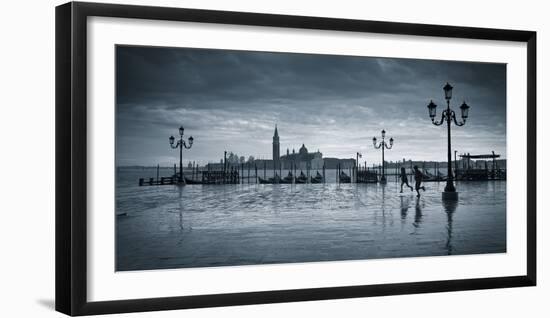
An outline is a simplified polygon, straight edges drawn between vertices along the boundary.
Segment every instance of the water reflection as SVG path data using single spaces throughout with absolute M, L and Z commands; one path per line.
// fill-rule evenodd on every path
M 382 186 L 381 188 L 382 192 L 381 201 L 382 222 L 383 226 L 383 230 L 387 229 L 386 228 L 386 195 L 385 186 Z
M 407 221 L 406 220 L 410 203 L 410 199 L 409 198 L 404 196 L 400 196 L 400 213 L 401 227 L 401 231 L 404 231 L 407 225 Z
M 441 190 L 436 183 L 429 184 L 429 189 L 418 200 L 413 193 L 400 194 L 398 184 L 389 183 L 384 187 L 374 184 L 316 184 L 296 185 L 286 184 L 272 185 L 254 184 L 217 186 L 197 185 L 182 187 L 139 187 L 131 182 L 136 176 L 130 175 L 127 185 L 117 183 L 116 202 L 117 213 L 127 213 L 129 217 L 116 218 L 117 254 L 117 270 L 260 264 L 377 258 L 506 252 L 506 183 L 460 183 L 460 210 L 455 202 L 441 202 Z M 400 218 L 401 224 L 394 223 Z
M 273 184 L 267 186 L 270 187 L 273 192 L 272 195 L 272 212 L 276 214 L 278 214 L 279 210 L 279 203 L 281 200 L 281 185 L 279 184 Z
M 401 219 L 404 220 L 405 220 L 408 212 L 409 206 L 409 200 L 407 197 L 401 196 L 400 197 L 400 201 Z
M 424 202 L 418 197 L 416 199 L 415 212 L 415 216 L 413 225 L 417 228 L 419 227 L 422 222 L 422 216 L 423 216 L 422 212 L 422 208 L 421 204 Z
M 179 186 L 178 187 L 178 191 L 179 213 L 179 224 L 180 230 L 182 230 L 184 229 L 183 224 L 183 212 L 184 208 L 183 199 L 183 188 L 185 187 Z
M 446 248 L 448 256 L 453 254 L 452 238 L 453 232 L 453 216 L 456 210 L 458 203 L 458 201 L 448 200 L 443 200 L 442 202 L 444 210 L 447 216 L 447 235 Z

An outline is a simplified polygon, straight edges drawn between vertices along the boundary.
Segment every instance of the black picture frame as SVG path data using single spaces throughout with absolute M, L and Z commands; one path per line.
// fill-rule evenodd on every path
M 84 315 L 193 308 L 316 300 L 483 289 L 526 286 L 536 286 L 536 32 L 511 30 L 371 21 L 205 10 L 159 7 L 71 2 L 56 7 L 56 219 L 56 310 L 69 315 Z M 87 301 L 87 147 L 87 72 L 87 18 L 92 16 L 178 21 L 326 30 L 330 30 L 387 34 L 525 42 L 527 46 L 527 153 L 526 177 L 527 181 L 527 275 L 517 276 L 371 285 L 236 293 L 91 302 Z

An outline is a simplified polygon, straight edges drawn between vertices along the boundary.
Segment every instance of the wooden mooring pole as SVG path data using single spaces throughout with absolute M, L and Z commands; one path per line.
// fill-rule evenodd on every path
M 410 172 L 411 170 L 410 179 L 410 183 L 414 182 L 413 181 L 413 174 L 414 176 L 413 167 L 412 160 L 410 160 Z

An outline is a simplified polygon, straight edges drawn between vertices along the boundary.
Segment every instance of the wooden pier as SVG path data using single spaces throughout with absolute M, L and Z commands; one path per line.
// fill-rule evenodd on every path
M 172 185 L 177 184 L 179 183 L 177 178 L 171 177 L 161 177 L 160 179 L 150 178 L 144 179 L 146 178 L 140 178 L 139 181 L 139 186 L 143 186 L 150 185 L 148 186 L 157 185 Z

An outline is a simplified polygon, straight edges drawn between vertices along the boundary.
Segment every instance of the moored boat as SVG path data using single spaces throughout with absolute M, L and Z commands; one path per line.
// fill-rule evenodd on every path
M 307 182 L 307 176 L 302 172 L 304 171 L 301 171 L 299 176 L 295 179 L 295 183 L 300 184 L 308 183 Z
M 288 175 L 282 179 L 280 183 L 286 184 L 290 184 L 292 183 L 294 178 L 293 174 L 289 171 Z
M 190 178 L 185 177 L 185 183 L 189 185 L 198 184 L 203 184 L 203 182 L 198 180 L 188 179 Z
M 311 183 L 323 183 L 323 177 L 317 170 L 316 176 L 311 178 Z
M 351 177 L 346 174 L 344 173 L 346 172 L 341 171 L 339 177 L 339 182 L 342 183 L 351 183 Z
M 260 184 L 291 184 L 292 182 L 293 177 L 291 173 L 288 173 L 290 174 L 286 176 L 288 177 L 280 178 L 279 175 L 275 174 L 275 177 L 271 178 L 264 179 L 260 177 L 258 177 L 258 180 Z

